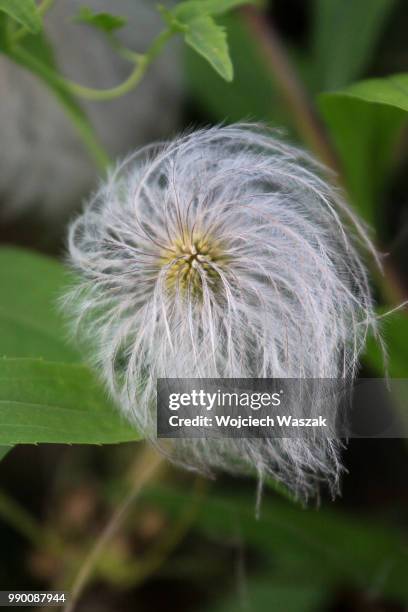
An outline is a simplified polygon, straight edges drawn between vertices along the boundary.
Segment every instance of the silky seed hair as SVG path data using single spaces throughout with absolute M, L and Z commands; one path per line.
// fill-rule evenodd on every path
M 342 198 L 341 193 L 323 178 L 324 169 L 307 153 L 284 142 L 272 131 L 260 125 L 240 124 L 194 131 L 166 143 L 145 147 L 119 164 L 69 229 L 69 260 L 77 279 L 65 299 L 74 332 L 90 349 L 90 358 L 124 416 L 156 445 L 156 378 L 341 378 L 348 386 L 357 374 L 359 358 L 369 332 L 378 334 L 366 270 L 358 251 L 364 250 L 377 258 L 365 229 Z M 211 474 L 219 470 L 237 473 L 257 473 L 261 482 L 268 476 L 279 480 L 304 499 L 324 481 L 336 493 L 341 470 L 340 443 L 333 431 L 311 430 L 301 438 L 179 439 L 173 442 L 170 457 L 188 468 Z M 296 418 L 317 414 L 327 401 L 323 393 L 313 395 L 313 405 L 293 400 L 287 411 Z M 337 402 L 333 399 L 329 410 L 338 411 Z

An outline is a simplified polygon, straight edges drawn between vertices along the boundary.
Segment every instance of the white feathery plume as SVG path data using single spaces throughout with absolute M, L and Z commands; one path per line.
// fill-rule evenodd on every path
M 342 378 L 349 384 L 355 376 L 368 332 L 378 333 L 366 271 L 356 246 L 359 241 L 377 257 L 365 230 L 336 190 L 321 177 L 323 169 L 306 152 L 280 141 L 273 132 L 259 125 L 241 124 L 195 131 L 168 143 L 146 147 L 121 163 L 90 201 L 82 215 L 69 227 L 69 258 L 78 280 L 64 300 L 77 332 L 92 346 L 92 360 L 124 415 L 155 444 L 157 377 L 176 378 Z M 209 473 L 218 469 L 240 473 L 257 472 L 261 480 L 272 475 L 303 497 L 315 491 L 317 483 L 325 481 L 335 493 L 341 471 L 340 441 L 313 429 L 301 438 L 181 439 L 174 441 L 172 458 L 188 467 Z M 294 401 L 289 412 L 294 416 L 305 416 L 305 407 Z M 324 398 L 314 397 L 316 413 Z

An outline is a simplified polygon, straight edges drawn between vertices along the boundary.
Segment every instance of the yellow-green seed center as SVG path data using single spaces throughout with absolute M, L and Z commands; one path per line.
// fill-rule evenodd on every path
M 216 268 L 225 261 L 225 257 L 219 244 L 206 237 L 198 235 L 194 235 L 191 237 L 185 237 L 175 240 L 163 254 L 160 260 L 161 266 L 166 266 L 167 270 L 166 279 L 168 288 L 172 290 L 179 290 L 183 293 L 189 291 L 196 296 L 201 295 L 204 281 L 213 286 L 219 281 L 219 274 Z

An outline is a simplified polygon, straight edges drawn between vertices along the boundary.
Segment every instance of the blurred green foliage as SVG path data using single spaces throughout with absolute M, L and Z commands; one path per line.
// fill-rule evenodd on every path
M 269 499 L 265 495 L 260 520 L 255 521 L 253 501 L 245 495 L 225 492 L 221 494 L 212 491 L 201 503 L 194 524 L 196 530 L 213 540 L 238 539 L 244 542 L 247 552 L 252 548 L 258 552 L 266 565 L 264 571 L 272 582 L 271 597 L 275 580 L 281 585 L 294 583 L 307 594 L 307 587 L 312 588 L 315 595 L 341 584 L 349 584 L 364 591 L 370 590 L 380 577 L 383 581 L 381 589 L 384 594 L 397 597 L 404 601 L 408 599 L 408 586 L 405 579 L 408 562 L 408 555 L 400 532 L 375 521 L 362 520 L 326 509 L 305 509 L 276 498 Z M 173 516 L 177 516 L 186 501 L 186 494 L 176 488 L 162 487 L 146 493 L 148 501 L 153 500 Z
M 253 579 L 249 579 L 247 583 L 237 589 L 235 596 L 230 596 L 220 603 L 210 607 L 211 612 L 235 612 L 247 609 L 254 611 L 275 610 L 283 610 L 286 612 L 314 612 L 321 609 L 327 598 L 327 593 L 325 589 L 319 585 L 297 584 L 295 589 L 291 580 L 284 581 L 279 579 L 273 580 L 270 576 L 260 577 Z
M 18 3 L 14 0 L 0 0 L 0 11 L 8 15 L 15 20 L 29 31 L 35 34 L 40 32 L 42 25 L 39 12 L 34 0 L 18 0 Z
M 13 447 L 9 446 L 0 446 L 0 461 L 2 460 L 11 449 Z
M 369 102 L 352 94 L 350 88 L 335 93 L 323 94 L 319 97 L 320 107 L 341 161 L 341 166 L 348 191 L 356 208 L 364 219 L 373 227 L 380 227 L 384 220 L 382 205 L 386 187 L 388 183 L 396 145 L 403 125 L 406 119 L 406 113 L 398 108 Z
M 77 15 L 74 19 L 75 22 L 88 24 L 106 33 L 111 33 L 120 29 L 127 23 L 127 19 L 119 16 L 104 12 L 100 13 L 95 13 L 90 8 L 83 6 L 85 7 L 81 7 Z
M 313 0 L 313 16 L 311 42 L 312 46 L 310 61 L 313 67 L 313 81 L 317 90 L 322 91 L 337 89 L 343 87 L 359 77 L 370 62 L 375 48 L 384 26 L 396 4 L 396 0 L 360 0 L 349 2 L 342 0 Z

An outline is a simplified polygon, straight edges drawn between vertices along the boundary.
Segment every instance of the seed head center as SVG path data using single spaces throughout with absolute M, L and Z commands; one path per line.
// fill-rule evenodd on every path
M 167 268 L 167 285 L 169 289 L 174 289 L 178 288 L 183 292 L 190 290 L 196 295 L 201 294 L 204 276 L 207 283 L 212 284 L 216 281 L 218 274 L 216 270 L 217 265 L 221 263 L 223 258 L 222 251 L 217 243 L 201 236 L 194 236 L 189 239 L 180 239 L 175 241 L 164 254 L 161 261 Z

